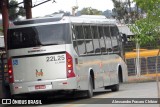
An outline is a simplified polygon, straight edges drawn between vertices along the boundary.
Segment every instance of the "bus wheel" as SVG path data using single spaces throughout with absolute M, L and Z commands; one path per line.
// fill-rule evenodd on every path
M 93 81 L 91 77 L 90 78 L 89 83 L 89 87 L 87 91 L 86 92 L 87 96 L 85 97 L 90 98 L 93 96 Z
M 120 91 L 119 90 L 119 84 L 116 84 L 111 87 L 112 92 Z

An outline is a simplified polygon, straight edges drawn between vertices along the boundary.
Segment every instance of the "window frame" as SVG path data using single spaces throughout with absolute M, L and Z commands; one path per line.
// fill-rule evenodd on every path
M 120 54 L 121 50 L 119 45 L 120 45 L 118 37 L 119 36 L 119 31 L 116 25 L 112 24 L 110 27 L 110 33 L 112 44 L 112 50 L 114 54 Z M 118 45 L 117 50 L 117 51 L 114 50 L 113 43 L 113 37 L 111 29 L 111 27 L 116 28 L 118 33 L 117 35 L 115 35 L 117 43 L 117 47 Z
M 86 50 L 87 55 L 94 55 L 95 54 L 93 42 L 93 37 L 91 29 L 92 31 L 91 26 L 90 24 L 83 24 L 83 31 L 85 44 Z M 86 39 L 86 34 L 84 29 L 84 25 L 85 26 L 89 27 L 91 36 L 91 39 Z M 93 53 L 88 53 L 87 50 L 88 52 L 87 47 L 87 42 L 85 41 L 91 41 L 92 42 L 91 45 L 92 43 Z
M 114 24 L 101 24 L 85 23 L 86 24 L 82 23 L 73 23 L 72 25 L 71 23 L 72 29 L 71 28 L 72 32 L 72 45 L 74 41 L 75 43 L 76 41 L 75 45 L 76 44 L 77 51 L 75 50 L 76 51 L 79 57 L 80 56 L 86 56 L 99 55 L 112 54 L 116 53 L 116 54 L 121 52 L 121 49 L 119 45 L 120 45 L 119 42 L 120 42 L 118 38 L 119 35 L 116 35 L 116 39 L 118 47 L 118 50 L 120 51 L 114 52 L 113 48 L 113 44 L 111 28 L 112 26 L 116 27 L 118 31 L 117 31 L 119 34 L 119 31 L 116 25 Z M 73 35 L 75 31 L 74 31 L 76 26 L 81 26 L 83 30 L 82 32 L 84 39 L 77 39 L 77 38 L 76 36 L 74 40 L 73 37 Z M 110 41 L 111 49 L 113 51 L 109 52 L 107 49 L 107 45 L 106 40 L 108 39 L 104 37 L 105 35 L 105 27 L 109 27 L 109 36 L 111 43 Z M 78 46 L 78 41 L 83 41 L 85 45 L 85 52 L 84 54 L 80 54 L 80 52 Z M 98 52 L 95 51 L 96 46 L 95 48 L 94 38 L 95 34 L 94 36 L 94 26 L 97 31 L 95 32 L 97 33 L 96 38 L 98 38 L 97 40 L 98 42 L 98 44 L 100 51 Z M 91 40 L 93 49 L 93 53 L 88 53 L 87 51 L 87 47 L 86 43 L 87 45 L 86 41 L 88 40 Z M 105 52 L 102 52 L 102 47 L 100 41 L 101 43 L 100 36 L 99 27 L 102 27 L 102 32 L 103 36 L 102 34 L 103 38 L 102 41 L 104 41 L 104 45 L 106 50 Z M 91 39 L 86 39 L 86 34 L 84 29 L 85 26 L 89 27 L 91 36 Z M 75 49 L 75 46 L 73 46 L 74 48 Z
M 109 36 L 108 36 L 110 39 L 111 51 L 109 51 L 107 50 L 108 55 L 109 54 L 113 54 L 113 45 L 111 35 L 111 30 L 110 29 L 111 24 L 108 24 L 103 27 L 105 28 L 106 27 L 110 28 L 107 30 L 109 30 Z M 107 43 L 106 45 L 106 50 L 107 48 Z M 107 40 L 106 38 L 105 40 Z M 106 43 L 106 42 L 105 41 L 105 43 Z

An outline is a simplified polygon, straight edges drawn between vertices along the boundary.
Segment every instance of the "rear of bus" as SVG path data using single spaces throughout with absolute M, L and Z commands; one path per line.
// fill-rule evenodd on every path
M 9 81 L 12 95 L 19 94 L 27 93 L 52 91 L 65 90 L 73 90 L 77 88 L 75 73 L 73 66 L 73 52 L 71 43 L 70 24 L 68 23 L 50 24 L 52 23 L 41 23 L 41 24 L 17 26 L 9 29 L 8 32 L 7 46 L 8 48 L 8 65 Z

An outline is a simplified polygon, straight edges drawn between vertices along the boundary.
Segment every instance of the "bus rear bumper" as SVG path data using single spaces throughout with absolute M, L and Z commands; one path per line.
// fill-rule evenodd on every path
M 68 79 L 62 79 L 50 80 L 40 81 L 28 82 L 14 83 L 10 84 L 10 88 L 11 92 L 12 95 L 19 94 L 31 93 L 38 92 L 54 91 L 63 90 L 72 90 L 77 89 L 77 84 L 76 80 L 77 82 L 76 78 L 68 78 L 70 79 L 66 78 Z

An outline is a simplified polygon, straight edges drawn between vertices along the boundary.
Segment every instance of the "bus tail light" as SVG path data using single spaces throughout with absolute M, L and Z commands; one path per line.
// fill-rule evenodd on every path
M 11 57 L 8 61 L 8 73 L 9 79 L 9 83 L 13 83 L 14 82 L 13 71 L 12 65 L 12 61 Z
M 75 74 L 73 70 L 73 61 L 72 56 L 68 53 L 66 51 L 66 63 L 67 67 L 66 65 L 67 69 L 67 78 L 70 78 L 75 77 Z

